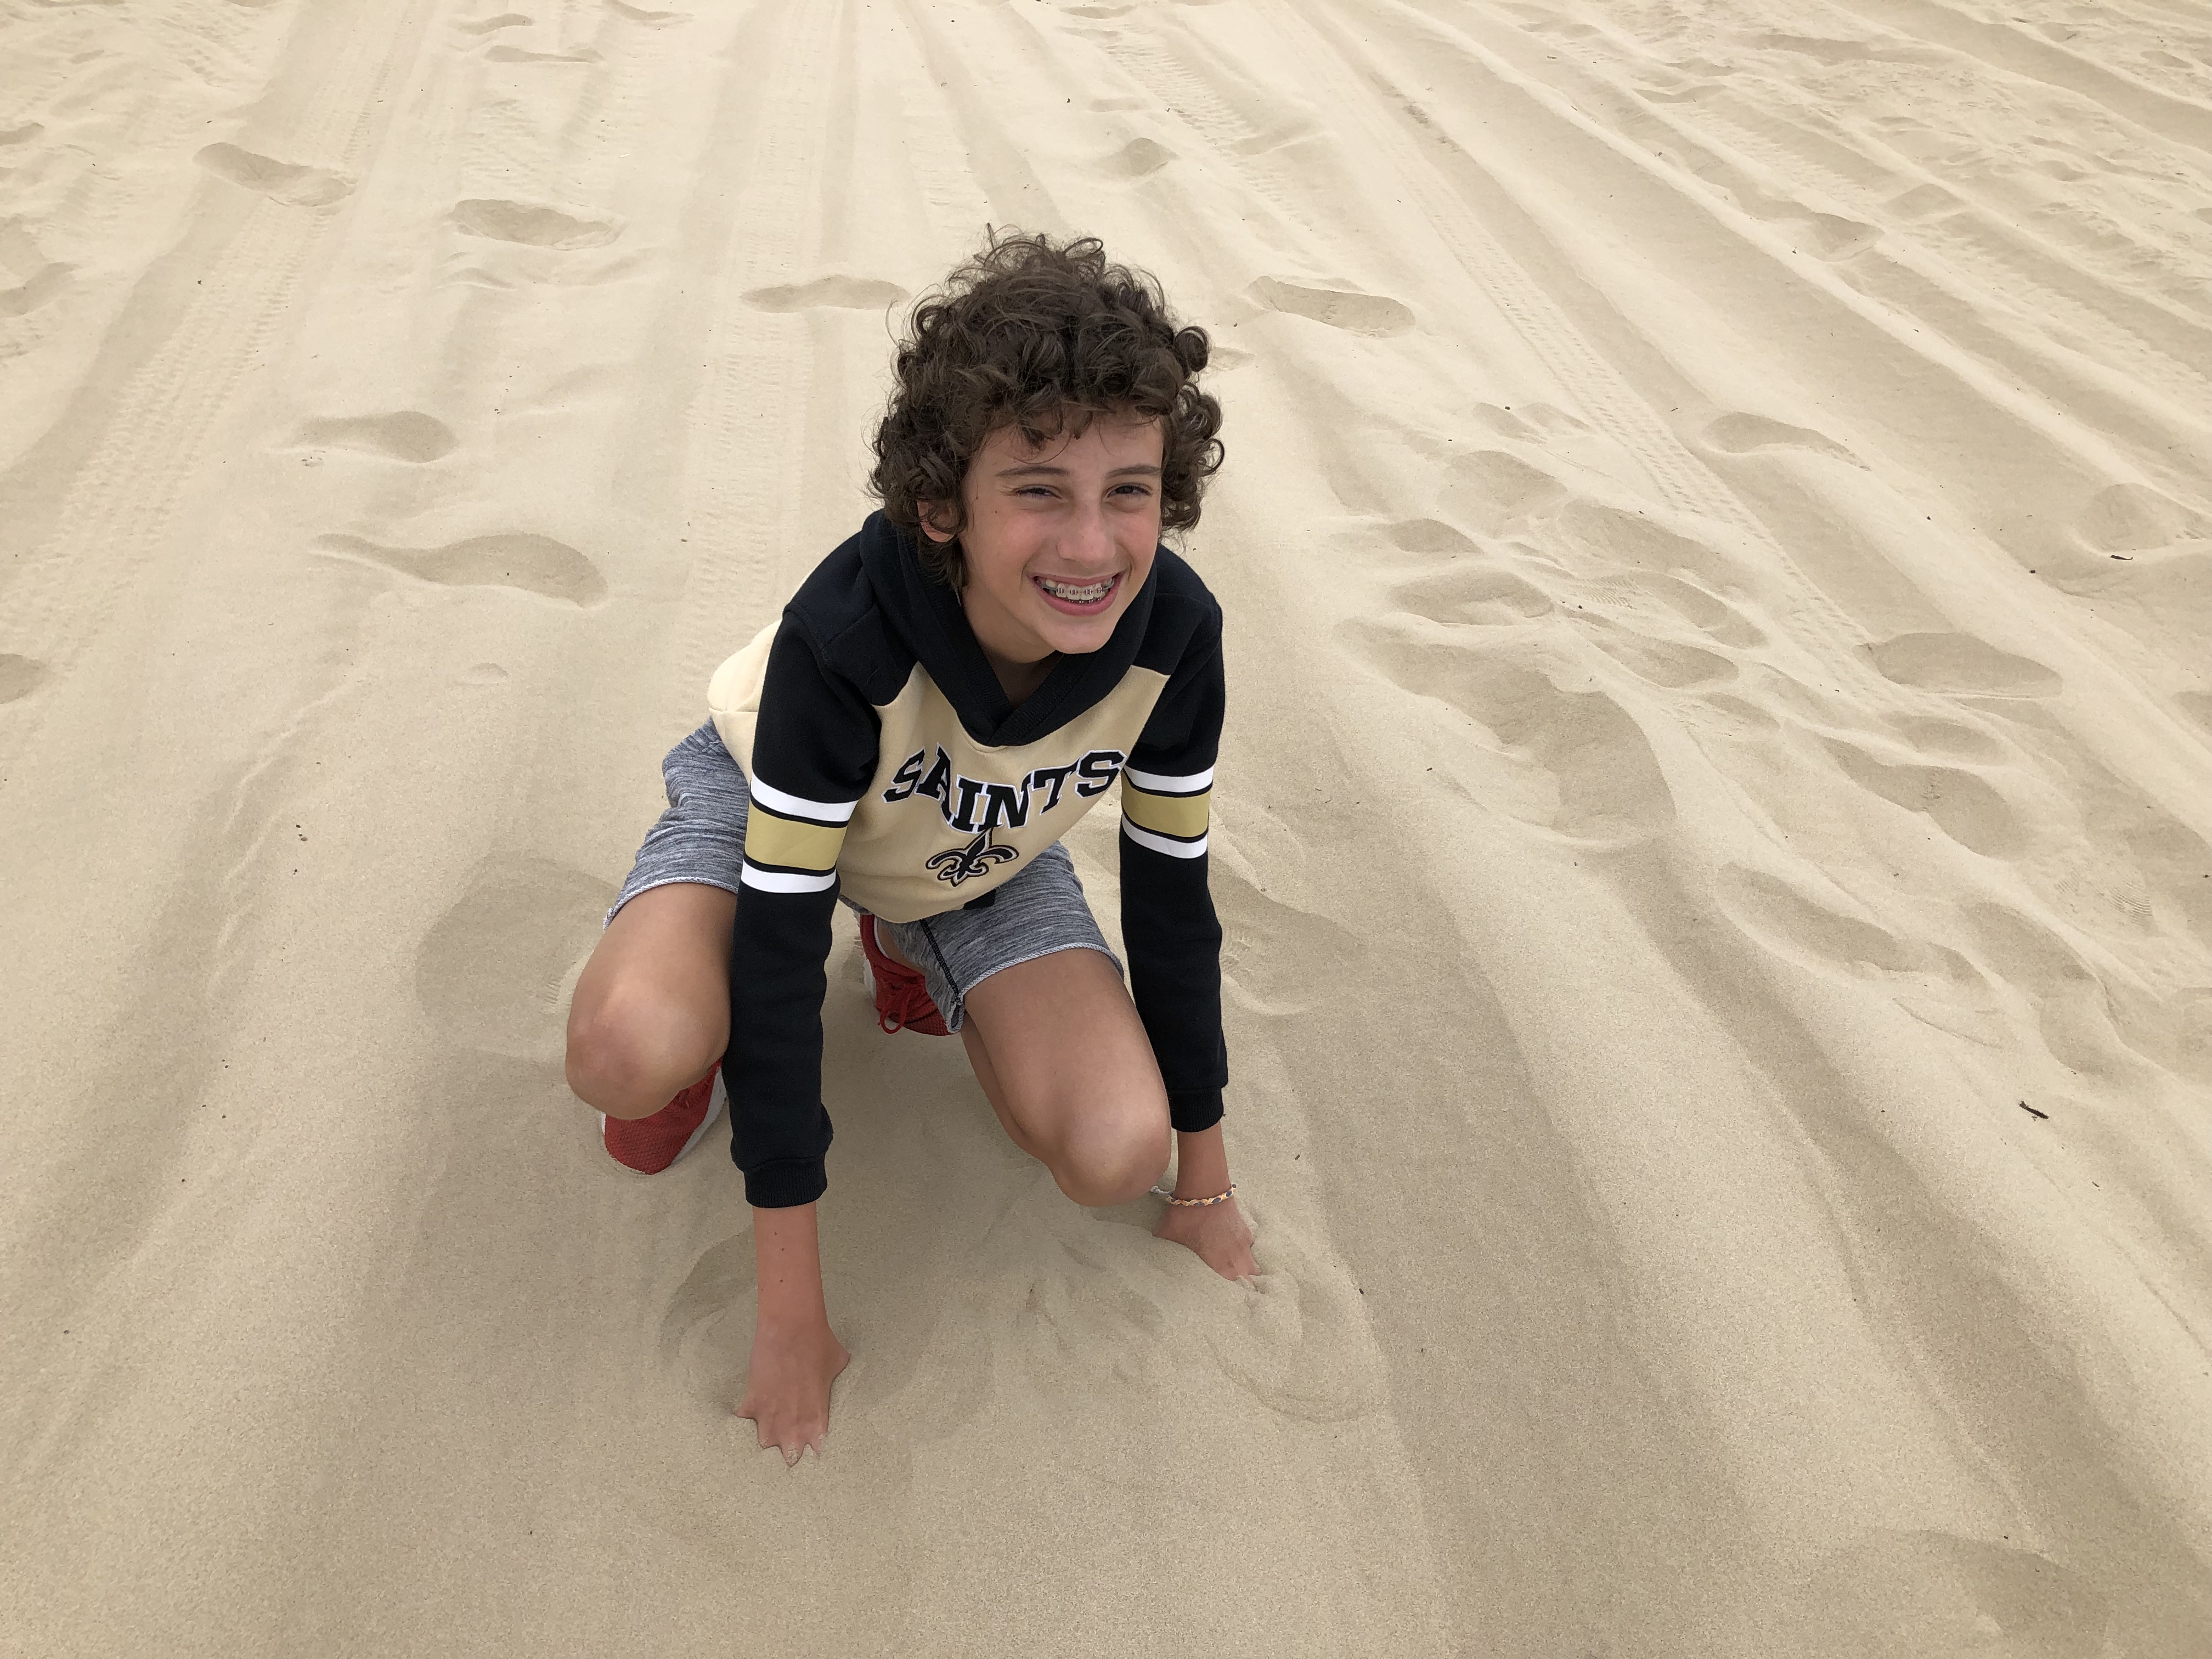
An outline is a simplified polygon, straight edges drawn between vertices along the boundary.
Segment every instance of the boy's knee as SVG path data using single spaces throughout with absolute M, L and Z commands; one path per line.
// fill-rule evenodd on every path
M 570 1020 L 564 1069 L 570 1089 L 584 1102 L 611 1117 L 645 1117 L 665 1105 L 674 1094 L 697 1079 L 715 1059 L 715 1036 L 694 1030 L 679 1011 L 656 1007 L 630 1007 L 606 1004 Z
M 1170 1134 L 1164 1109 L 1155 1122 L 1148 1113 L 1073 1135 L 1050 1167 L 1061 1192 L 1075 1202 L 1091 1207 L 1105 1207 L 1131 1201 L 1146 1193 L 1165 1170 L 1170 1155 Z

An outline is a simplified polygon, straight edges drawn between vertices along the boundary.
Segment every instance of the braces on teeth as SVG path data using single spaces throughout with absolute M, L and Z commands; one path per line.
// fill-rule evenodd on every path
M 1039 578 L 1038 584 L 1053 595 L 1074 603 L 1091 603 L 1104 597 L 1115 584 L 1113 578 L 1085 586 L 1077 586 Z

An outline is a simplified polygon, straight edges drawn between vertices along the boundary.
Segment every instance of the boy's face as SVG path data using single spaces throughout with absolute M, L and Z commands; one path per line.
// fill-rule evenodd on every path
M 962 486 L 967 524 L 960 537 L 965 567 L 963 606 L 988 656 L 1011 665 L 1033 664 L 1055 653 L 1082 653 L 1101 649 L 1152 568 L 1161 529 L 1162 426 L 1158 419 L 1098 415 L 1079 437 L 1060 436 L 1032 447 L 1014 428 L 1000 428 L 972 459 Z M 935 541 L 949 539 L 931 528 L 925 507 L 925 528 Z

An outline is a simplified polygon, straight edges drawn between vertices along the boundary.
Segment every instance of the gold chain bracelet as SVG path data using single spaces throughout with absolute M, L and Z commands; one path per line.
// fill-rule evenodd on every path
M 1170 1205 L 1180 1207 L 1208 1206 L 1218 1204 L 1231 1197 L 1237 1191 L 1236 1184 L 1232 1182 L 1227 1190 L 1221 1194 L 1206 1198 L 1186 1199 L 1175 1197 L 1171 1194 L 1167 1196 L 1167 1201 Z

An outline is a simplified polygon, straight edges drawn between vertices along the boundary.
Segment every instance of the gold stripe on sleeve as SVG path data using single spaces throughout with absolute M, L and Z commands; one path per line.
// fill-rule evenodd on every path
M 1208 828 L 1210 790 L 1188 796 L 1170 796 L 1152 793 L 1127 782 L 1124 778 L 1121 805 L 1124 816 L 1139 827 L 1159 834 L 1187 839 L 1206 835 Z
M 823 826 L 780 817 L 756 802 L 749 805 L 744 852 L 755 863 L 826 873 L 836 866 L 846 831 L 845 825 Z

